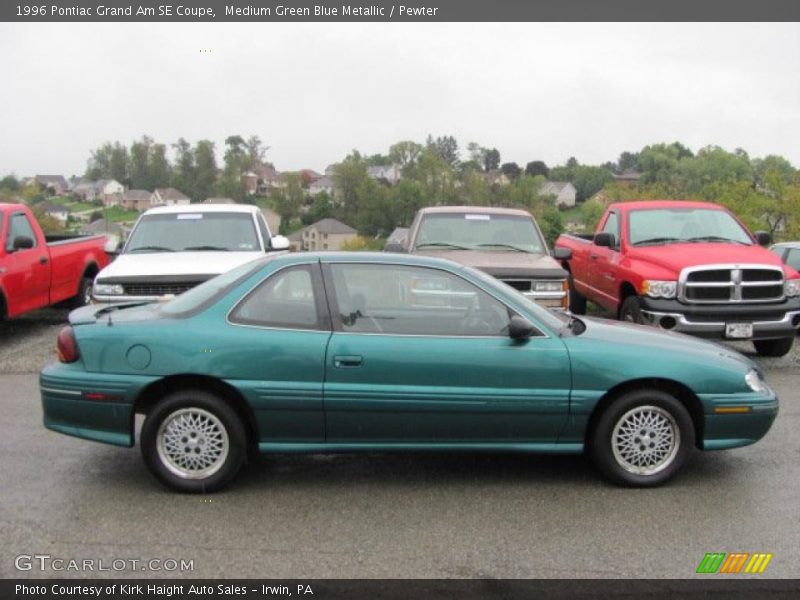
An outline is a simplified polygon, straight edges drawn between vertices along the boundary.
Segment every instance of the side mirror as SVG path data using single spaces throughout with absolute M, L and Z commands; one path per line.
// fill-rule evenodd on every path
M 403 244 L 399 242 L 390 242 L 385 245 L 384 250 L 386 252 L 405 253 L 407 251 Z
M 270 239 L 270 250 L 284 250 L 288 249 L 290 244 L 288 238 L 284 236 L 280 235 L 276 235 Z
M 113 234 L 106 237 L 106 242 L 104 245 L 104 250 L 107 254 L 112 255 L 118 254 L 122 245 L 119 237 Z
M 767 246 L 772 243 L 772 238 L 769 232 L 763 231 L 756 231 L 755 234 L 755 238 L 757 242 L 760 246 Z
M 526 319 L 518 315 L 511 316 L 511 319 L 509 325 L 509 337 L 515 340 L 522 340 L 530 338 L 534 331 L 534 326 Z
M 551 255 L 554 259 L 559 260 L 570 260 L 572 257 L 572 253 L 571 249 L 567 248 L 562 248 L 556 247 L 551 251 Z
M 31 237 L 27 236 L 18 236 L 13 239 L 12 251 L 15 251 L 25 249 L 29 249 L 34 247 L 34 241 Z
M 612 248 L 616 246 L 616 242 L 614 234 L 609 233 L 605 232 L 601 232 L 596 234 L 593 239 L 594 244 L 601 247 L 607 247 Z

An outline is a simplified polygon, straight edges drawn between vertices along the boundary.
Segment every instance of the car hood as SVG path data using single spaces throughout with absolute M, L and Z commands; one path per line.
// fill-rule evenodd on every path
M 756 264 L 783 267 L 782 262 L 779 257 L 765 248 L 758 246 L 745 246 L 738 244 L 714 243 L 683 243 L 658 246 L 633 247 L 628 250 L 627 258 L 632 259 L 644 260 L 674 272 L 677 276 L 683 268 L 701 265 L 722 264 Z
M 625 322 L 591 317 L 579 317 L 586 325 L 586 330 L 579 335 L 563 338 L 568 347 L 591 344 L 595 342 L 602 343 L 605 348 L 622 348 L 627 354 L 638 355 L 641 362 L 654 359 L 660 362 L 666 362 L 669 354 L 691 363 L 706 362 L 716 364 L 726 363 L 739 365 L 748 369 L 756 367 L 755 363 L 741 354 L 721 344 L 679 333 L 661 330 L 653 327 Z
M 134 277 L 161 276 L 188 276 L 197 275 L 212 276 L 220 274 L 264 255 L 262 252 L 229 252 L 200 251 L 196 252 L 167 252 L 127 254 L 120 255 L 109 265 L 99 273 L 98 279 Z
M 536 254 L 523 252 L 509 251 L 448 250 L 425 250 L 413 252 L 417 255 L 448 259 L 464 265 L 478 269 L 498 278 L 507 277 L 523 277 L 542 278 L 546 277 L 561 278 L 566 277 L 566 273 L 553 258 L 545 254 Z

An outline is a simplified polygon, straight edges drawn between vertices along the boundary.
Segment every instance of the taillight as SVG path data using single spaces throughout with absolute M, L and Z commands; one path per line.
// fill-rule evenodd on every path
M 58 334 L 57 343 L 57 352 L 59 360 L 64 363 L 71 363 L 77 361 L 80 356 L 73 329 L 71 326 L 64 326 Z

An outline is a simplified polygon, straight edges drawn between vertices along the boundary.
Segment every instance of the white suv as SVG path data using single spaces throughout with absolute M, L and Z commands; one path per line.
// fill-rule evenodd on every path
M 134 226 L 119 256 L 98 274 L 94 281 L 93 298 L 96 302 L 152 301 L 166 295 L 177 295 L 215 276 L 272 251 L 285 251 L 290 243 L 284 236 L 273 236 L 259 208 L 251 205 L 199 205 L 195 204 L 153 208 L 141 215 Z

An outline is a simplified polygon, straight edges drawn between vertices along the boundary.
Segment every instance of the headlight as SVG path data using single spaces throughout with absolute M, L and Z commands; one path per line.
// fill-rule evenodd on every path
M 533 281 L 533 290 L 539 292 L 559 292 L 563 291 L 563 281 Z
M 641 287 L 642 294 L 655 298 L 674 298 L 677 293 L 677 281 L 645 280 Z
M 784 293 L 786 297 L 795 297 L 800 295 L 800 279 L 791 279 L 785 281 L 784 286 Z
M 109 284 L 95 283 L 93 287 L 93 295 L 122 295 L 124 292 L 123 286 L 118 284 Z
M 759 373 L 755 369 L 751 369 L 745 376 L 745 381 L 750 389 L 758 393 L 762 393 L 767 392 L 769 388 L 764 380 Z

